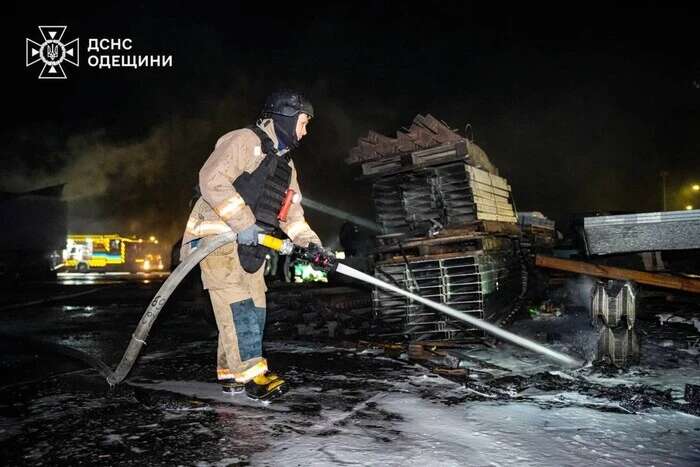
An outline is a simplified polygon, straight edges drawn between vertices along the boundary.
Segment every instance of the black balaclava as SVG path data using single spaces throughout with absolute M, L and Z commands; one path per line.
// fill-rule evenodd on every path
M 267 98 L 261 114 L 263 118 L 272 118 L 275 132 L 278 139 L 278 150 L 292 150 L 298 147 L 300 142 L 296 134 L 296 127 L 298 122 L 298 118 L 302 113 L 306 114 L 311 119 L 314 115 L 314 109 L 310 102 L 300 93 L 288 90 L 284 90 L 273 93 Z
M 278 139 L 278 150 L 288 149 L 291 150 L 296 149 L 299 145 L 299 141 L 296 134 L 296 126 L 300 114 L 292 116 L 288 116 L 277 114 L 273 114 L 269 116 L 273 119 L 275 133 Z

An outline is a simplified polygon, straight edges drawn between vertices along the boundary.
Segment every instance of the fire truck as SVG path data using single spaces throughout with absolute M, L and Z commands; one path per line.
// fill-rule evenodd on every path
M 67 236 L 66 247 L 63 251 L 63 265 L 66 270 L 73 270 L 83 273 L 93 270 L 108 271 L 145 272 L 163 270 L 164 266 L 161 256 L 158 251 L 158 240 L 151 236 L 148 240 L 134 237 L 125 237 L 118 234 L 75 234 Z

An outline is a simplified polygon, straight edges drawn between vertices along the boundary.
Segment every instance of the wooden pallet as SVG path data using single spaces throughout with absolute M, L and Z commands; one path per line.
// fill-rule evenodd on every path
M 484 221 L 457 228 L 445 229 L 437 237 L 421 237 L 405 238 L 393 235 L 383 238 L 382 236 L 378 237 L 379 245 L 375 251 L 385 260 L 393 257 L 398 253 L 402 258 L 403 254 L 411 257 L 445 255 L 453 253 L 460 253 L 483 250 L 488 251 L 506 248 L 504 244 L 512 237 L 520 234 L 517 224 L 498 222 Z

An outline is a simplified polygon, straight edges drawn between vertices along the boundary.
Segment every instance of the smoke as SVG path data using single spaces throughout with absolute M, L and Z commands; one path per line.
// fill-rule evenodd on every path
M 567 279 L 564 289 L 567 300 L 570 305 L 574 307 L 581 308 L 589 314 L 591 310 L 591 306 L 592 292 L 595 286 L 596 280 L 589 276 L 579 275 L 573 278 Z
M 305 214 L 310 224 L 319 234 L 325 244 L 334 245 L 338 243 L 338 234 L 343 223 L 349 218 L 345 215 L 337 215 L 339 211 L 356 218 L 374 220 L 374 214 L 370 182 L 356 180 L 361 173 L 360 166 L 347 166 L 344 161 L 350 148 L 354 146 L 358 137 L 366 135 L 370 129 L 397 128 L 413 116 L 401 115 L 400 110 L 391 108 L 375 99 L 352 101 L 341 88 L 332 93 L 324 81 L 319 81 L 310 90 L 317 115 L 311 122 L 310 132 L 293 158 L 297 168 L 300 185 L 304 199 L 317 201 L 316 206 L 324 205 L 323 209 L 305 209 Z
M 165 164 L 163 153 L 166 137 L 162 128 L 156 128 L 145 140 L 121 145 L 108 144 L 104 139 L 104 132 L 92 135 L 71 137 L 67 144 L 67 152 L 72 155 L 70 164 L 58 173 L 46 177 L 45 184 L 65 183 L 64 198 L 71 203 L 88 198 L 104 196 L 108 194 L 116 194 L 127 199 L 139 191 L 141 187 L 148 188 L 153 186 L 157 177 L 161 176 Z
M 26 191 L 57 184 L 64 184 L 64 198 L 69 204 L 69 231 L 74 232 L 113 232 L 125 235 L 156 236 L 171 245 L 181 237 L 190 209 L 198 172 L 220 136 L 227 132 L 254 123 L 269 88 L 242 78 L 222 96 L 200 98 L 194 107 L 171 102 L 173 112 L 142 129 L 133 130 L 133 123 L 125 122 L 124 127 L 71 134 L 61 141 L 60 132 L 49 128 L 31 128 L 16 137 L 16 145 L 26 147 L 29 142 L 35 145 L 34 152 L 45 154 L 40 157 L 14 157 L 12 172 L 2 177 L 2 189 L 17 192 Z M 357 185 L 354 180 L 360 169 L 347 167 L 343 161 L 357 137 L 387 118 L 387 114 L 375 109 L 367 112 L 370 118 L 363 119 L 364 106 L 354 109 L 355 115 L 343 109 L 347 106 L 329 93 L 325 83 L 320 81 L 303 91 L 312 98 L 318 112 L 300 149 L 293 154 L 303 195 L 315 198 L 330 206 L 367 218 L 373 217 L 368 186 Z M 336 241 L 342 219 L 308 209 L 307 220 L 327 244 Z M 42 133 L 51 133 L 52 145 L 40 146 Z M 293 84 L 279 87 L 299 88 Z
M 522 210 L 535 209 L 558 216 L 570 211 L 612 208 L 633 209 L 652 204 L 648 180 L 641 184 L 635 158 L 615 155 L 635 153 L 648 160 L 648 140 L 619 140 L 621 112 L 613 98 L 594 89 L 582 90 L 584 97 L 574 98 L 565 93 L 548 96 L 545 102 L 538 102 L 541 95 L 526 99 L 509 109 L 499 105 L 474 104 L 468 97 L 437 99 L 429 105 L 417 107 L 411 96 L 384 100 L 379 95 L 360 98 L 340 80 L 330 84 L 321 79 L 311 84 L 271 81 L 269 76 L 248 75 L 236 79 L 222 95 L 194 88 L 191 96 L 161 98 L 141 104 L 157 108 L 148 112 L 152 120 L 136 115 L 119 114 L 116 128 L 65 134 L 49 127 L 28 128 L 15 140 L 15 147 L 32 148 L 25 161 L 10 154 L 12 172 L 3 176 L 3 188 L 14 192 L 65 182 L 65 196 L 69 203 L 71 231 L 107 231 L 140 235 L 156 235 L 173 244 L 180 237 L 185 225 L 198 172 L 221 134 L 253 123 L 266 96 L 273 88 L 299 88 L 309 96 L 318 111 L 300 148 L 293 155 L 303 196 L 367 220 L 374 217 L 370 183 L 359 181 L 360 167 L 346 166 L 343 161 L 356 139 L 371 129 L 388 134 L 409 123 L 416 112 L 430 112 L 458 128 L 468 121 L 475 124 L 477 140 L 513 186 L 515 201 Z M 336 239 L 343 220 L 309 208 L 306 213 L 310 224 L 328 245 Z M 572 120 L 571 108 L 582 109 Z M 607 115 L 608 121 L 601 121 L 598 114 Z
M 578 354 L 588 361 L 594 361 L 597 352 L 599 336 L 597 331 L 592 325 L 590 316 L 591 312 L 591 302 L 592 292 L 596 280 L 588 276 L 578 275 L 579 276 L 567 279 L 563 288 L 564 298 L 567 303 L 567 316 L 565 328 L 568 330 L 571 347 Z
M 153 235 L 164 236 L 168 242 L 180 235 L 184 223 L 182 216 L 188 208 L 197 169 L 204 158 L 185 157 L 185 152 L 200 141 L 199 135 L 208 136 L 210 131 L 208 123 L 200 119 L 173 116 L 169 121 L 152 126 L 142 138 L 129 141 L 117 141 L 105 130 L 69 136 L 63 147 L 53 156 L 54 162 L 47 167 L 19 166 L 3 180 L 3 190 L 20 192 L 58 184 L 65 184 L 63 194 L 69 208 L 69 231 L 74 232 L 114 232 L 126 235 Z M 175 147 L 182 135 L 193 135 L 191 141 Z
M 308 197 L 304 197 L 302 200 L 302 204 L 306 207 L 310 208 L 334 217 L 340 220 L 352 222 L 358 225 L 366 228 L 376 233 L 381 233 L 382 231 L 381 227 L 375 223 L 369 220 L 352 214 L 319 202 L 313 200 Z

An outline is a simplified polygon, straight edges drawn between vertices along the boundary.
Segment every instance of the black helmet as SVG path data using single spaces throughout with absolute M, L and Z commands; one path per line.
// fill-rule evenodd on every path
M 266 101 L 262 113 L 263 118 L 273 115 L 281 115 L 287 117 L 294 117 L 301 113 L 305 113 L 310 117 L 314 117 L 314 112 L 312 104 L 300 93 L 291 91 L 281 91 L 271 94 Z

